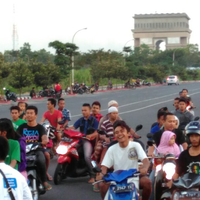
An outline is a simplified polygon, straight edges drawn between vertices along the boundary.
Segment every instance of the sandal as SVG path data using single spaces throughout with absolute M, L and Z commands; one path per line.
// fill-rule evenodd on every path
M 52 189 L 52 186 L 48 183 L 44 185 L 45 190 L 48 191 Z
M 94 185 L 93 187 L 93 191 L 96 192 L 100 192 L 100 189 L 95 187 Z
M 47 174 L 47 179 L 48 181 L 52 181 L 53 180 L 52 176 L 50 176 L 47 172 L 46 176 Z

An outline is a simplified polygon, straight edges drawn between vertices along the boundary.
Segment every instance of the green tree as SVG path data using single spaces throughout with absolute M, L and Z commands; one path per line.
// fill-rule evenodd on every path
M 19 89 L 20 96 L 21 96 L 22 88 L 25 87 L 30 86 L 32 84 L 34 76 L 33 75 L 31 71 L 29 70 L 28 65 L 27 63 L 20 59 L 19 59 L 15 62 L 10 64 L 11 70 L 11 72 L 9 78 L 9 84 L 14 87 L 14 88 Z
M 62 78 L 67 78 L 65 77 L 69 75 L 72 65 L 71 67 L 72 59 L 72 55 L 76 55 L 77 53 L 78 48 L 75 44 L 71 43 L 63 43 L 59 41 L 55 40 L 57 41 L 51 42 L 49 43 L 49 47 L 51 47 L 55 49 L 56 50 L 56 54 L 54 62 L 59 68 L 59 71 Z

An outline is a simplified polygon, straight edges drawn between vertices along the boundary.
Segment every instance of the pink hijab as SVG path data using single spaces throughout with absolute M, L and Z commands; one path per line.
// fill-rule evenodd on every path
M 173 135 L 174 136 L 175 136 L 176 139 L 176 135 L 172 132 L 170 131 L 166 131 L 164 132 L 163 132 L 160 142 L 159 146 L 158 147 L 158 152 L 161 153 L 165 154 L 168 153 L 172 153 L 177 157 L 179 156 L 180 152 L 180 150 L 177 144 L 175 142 L 173 145 L 169 145 L 169 141 Z

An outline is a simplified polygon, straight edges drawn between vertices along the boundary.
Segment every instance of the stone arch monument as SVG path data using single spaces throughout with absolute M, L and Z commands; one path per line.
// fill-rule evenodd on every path
M 160 44 L 164 41 L 166 45 L 166 49 L 171 49 L 185 47 L 189 44 L 189 42 L 191 31 L 189 28 L 189 21 L 190 19 L 186 13 L 174 13 L 170 14 L 166 13 L 167 14 L 139 14 L 134 16 L 133 18 L 135 19 L 134 26 L 134 30 L 132 30 L 133 34 L 135 47 L 139 47 L 140 45 L 145 44 L 149 46 L 150 48 L 155 50 L 158 49 L 159 51 Z

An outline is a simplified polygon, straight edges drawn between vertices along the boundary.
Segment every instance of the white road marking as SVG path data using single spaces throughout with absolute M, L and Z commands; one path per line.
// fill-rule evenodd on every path
M 126 104 L 119 106 L 119 108 L 124 107 L 131 105 L 145 102 L 155 100 L 160 99 L 171 96 L 177 95 L 177 93 L 173 93 L 173 94 L 161 96 L 162 97 L 151 98 L 153 99 L 148 99 L 141 101 L 131 103 L 127 104 Z M 163 101 L 158 103 L 152 104 L 151 105 L 136 109 L 123 112 L 118 113 L 121 114 L 119 115 L 124 114 L 137 111 L 140 110 L 147 109 L 145 108 L 153 107 L 153 106 L 161 104 L 167 102 L 171 101 L 174 99 L 169 99 L 171 100 Z M 77 114 L 79 115 L 74 115 L 70 118 L 79 117 L 77 116 L 82 116 L 82 114 Z M 197 93 L 191 93 L 190 96 L 193 95 L 200 93 L 200 92 L 195 92 Z M 200 89 L 193 89 L 195 90 L 189 90 L 191 91 L 195 91 Z M 109 109 L 102 109 L 104 110 L 100 110 L 102 111 L 106 111 Z

